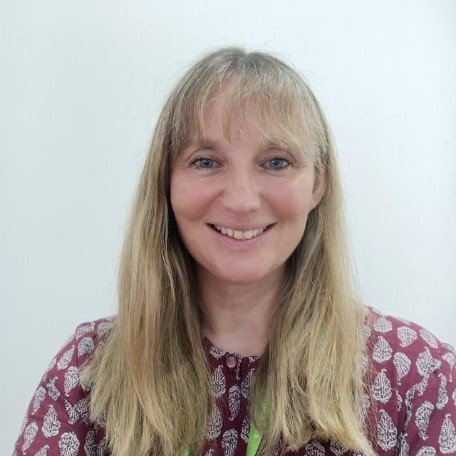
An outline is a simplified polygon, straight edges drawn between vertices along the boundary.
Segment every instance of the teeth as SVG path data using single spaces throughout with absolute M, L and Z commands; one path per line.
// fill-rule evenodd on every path
M 217 225 L 213 225 L 215 229 L 222 234 L 237 240 L 248 240 L 253 238 L 263 233 L 266 228 L 262 228 L 244 231 L 236 230 L 230 228 L 222 227 Z
M 245 231 L 243 237 L 245 239 L 251 239 L 253 236 L 253 230 L 247 230 L 249 231 Z
M 234 230 L 233 233 L 234 238 L 239 240 L 243 238 L 243 232 L 241 231 Z

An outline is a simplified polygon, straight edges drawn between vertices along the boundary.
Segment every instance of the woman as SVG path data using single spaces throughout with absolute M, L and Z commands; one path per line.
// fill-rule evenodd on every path
M 293 69 L 269 55 L 230 48 L 211 53 L 191 67 L 171 94 L 160 115 L 139 185 L 123 250 L 119 276 L 119 311 L 115 319 L 82 324 L 51 364 L 34 397 L 16 447 L 17 454 L 214 455 L 275 454 L 401 454 L 426 455 L 456 453 L 454 351 L 417 325 L 381 315 L 358 304 L 353 290 L 346 248 L 340 186 L 335 153 L 326 119 L 312 91 Z

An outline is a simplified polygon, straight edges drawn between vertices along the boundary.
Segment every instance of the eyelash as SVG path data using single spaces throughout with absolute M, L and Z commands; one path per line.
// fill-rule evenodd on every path
M 213 169 L 215 166 L 202 166 L 202 162 L 206 161 L 207 162 L 211 162 L 212 165 L 213 165 L 217 164 L 215 160 L 208 157 L 199 157 L 194 160 L 193 160 L 191 164 L 196 168 L 199 169 Z
M 292 165 L 293 161 L 290 159 L 282 157 L 274 157 L 265 161 L 265 167 L 273 171 L 280 171 L 285 169 Z M 213 159 L 208 157 L 198 157 L 193 160 L 190 164 L 197 169 L 205 170 L 209 169 L 213 169 L 219 166 L 217 162 Z M 278 168 L 271 166 L 271 162 L 280 161 L 282 165 Z M 206 162 L 206 165 L 203 165 L 203 162 Z
M 269 165 L 274 161 L 279 161 L 283 164 L 282 165 L 280 168 L 276 168 L 269 166 L 268 170 L 269 169 L 276 171 L 279 171 L 285 169 L 291 165 L 292 165 L 293 162 L 289 159 L 281 157 L 276 157 L 269 159 L 265 162 L 269 164 Z

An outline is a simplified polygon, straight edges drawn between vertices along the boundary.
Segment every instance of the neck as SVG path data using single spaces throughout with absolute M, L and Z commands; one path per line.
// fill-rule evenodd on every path
M 273 277 L 269 277 L 260 283 L 242 285 L 225 283 L 203 271 L 198 271 L 199 286 L 203 309 L 205 314 L 205 321 L 203 329 L 204 335 L 216 346 L 226 351 L 244 356 L 261 356 L 264 352 L 269 341 L 270 327 L 271 318 L 275 308 L 277 293 L 283 276 L 279 274 Z

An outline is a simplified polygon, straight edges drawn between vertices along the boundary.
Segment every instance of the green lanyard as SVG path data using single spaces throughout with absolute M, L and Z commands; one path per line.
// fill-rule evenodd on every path
M 262 439 L 262 435 L 253 423 L 250 424 L 249 436 L 246 454 L 246 456 L 256 456 Z M 190 450 L 186 448 L 183 452 L 181 456 L 191 456 Z
M 262 435 L 258 430 L 252 421 L 250 425 L 249 436 L 246 454 L 246 456 L 256 456 L 262 439 Z

